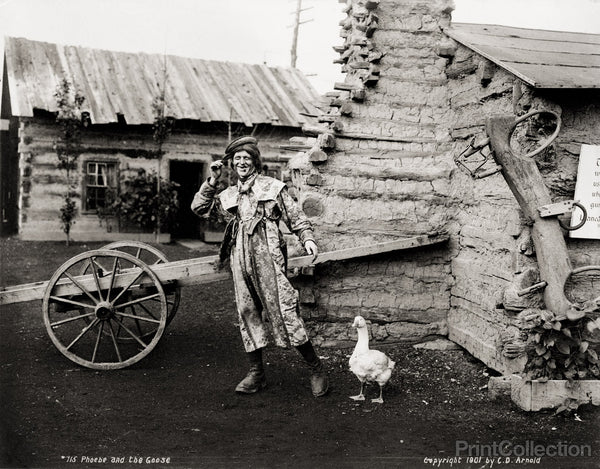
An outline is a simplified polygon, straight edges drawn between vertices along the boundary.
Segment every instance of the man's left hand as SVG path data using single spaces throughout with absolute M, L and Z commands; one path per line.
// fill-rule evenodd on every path
M 304 246 L 308 254 L 313 256 L 312 261 L 313 264 L 316 260 L 318 255 L 318 248 L 315 242 L 311 240 L 307 240 Z

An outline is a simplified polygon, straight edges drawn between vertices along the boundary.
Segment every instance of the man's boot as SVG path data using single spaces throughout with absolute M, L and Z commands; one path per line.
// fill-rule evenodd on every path
M 309 367 L 311 372 L 310 379 L 311 388 L 313 396 L 318 397 L 324 396 L 328 391 L 328 378 L 321 361 L 315 352 L 311 342 L 309 341 L 296 347 L 305 360 Z
M 235 391 L 239 393 L 250 394 L 255 393 L 266 386 L 266 379 L 263 366 L 262 355 L 262 347 L 251 352 L 247 352 L 247 356 L 250 363 L 250 370 L 244 379 L 236 387 Z

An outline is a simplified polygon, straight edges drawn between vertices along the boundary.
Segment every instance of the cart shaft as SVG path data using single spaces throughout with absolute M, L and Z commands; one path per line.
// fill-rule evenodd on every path
M 151 265 L 151 269 L 158 277 L 162 284 L 172 283 L 181 286 L 211 283 L 229 278 L 231 275 L 228 269 L 216 270 L 218 256 L 210 256 Z M 288 268 L 292 270 L 311 265 L 332 261 L 348 259 L 441 243 L 448 240 L 448 235 L 423 235 L 370 245 L 327 252 L 320 254 L 314 263 L 311 256 L 302 256 L 289 259 Z M 38 300 L 42 300 L 48 285 L 48 280 L 0 289 L 0 305 Z M 91 274 L 82 275 L 74 277 L 78 283 L 89 292 L 108 289 L 113 275 L 109 274 L 97 279 Z M 115 275 L 112 288 L 124 288 L 130 286 L 140 272 L 140 268 L 133 268 L 121 272 Z M 64 280 L 57 283 L 53 292 L 54 296 L 65 297 L 82 294 L 82 290 L 71 281 Z

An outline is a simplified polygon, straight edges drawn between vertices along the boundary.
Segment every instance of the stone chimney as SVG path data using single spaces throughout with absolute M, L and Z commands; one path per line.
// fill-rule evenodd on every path
M 305 151 L 298 154 L 290 163 L 294 183 L 300 190 L 300 203 L 315 225 L 321 250 L 342 249 L 408 237 L 448 231 L 451 218 L 450 174 L 454 168 L 445 70 L 452 45 L 441 30 L 450 23 L 453 1 L 381 0 L 349 0 L 344 2 L 347 15 L 340 23 L 342 44 L 333 47 L 340 55 L 338 61 L 346 75 L 344 82 L 334 84 L 334 91 L 323 96 L 319 126 L 305 127 Z M 419 340 L 430 334 L 446 334 L 445 319 L 450 306 L 450 249 L 446 246 L 404 251 L 350 261 L 321 269 L 309 295 L 312 303 L 304 305 L 306 314 L 332 323 L 361 314 L 377 322 L 374 332 L 382 340 Z M 326 325 L 319 325 L 319 334 L 327 340 Z

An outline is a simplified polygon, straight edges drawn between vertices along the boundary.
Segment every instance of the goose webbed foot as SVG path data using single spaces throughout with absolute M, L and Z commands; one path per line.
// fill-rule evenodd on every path
M 380 390 L 379 397 L 371 400 L 374 403 L 382 403 L 384 402 L 382 396 L 382 388 L 380 385 Z
M 350 396 L 350 399 L 352 399 L 356 401 L 364 401 L 365 399 L 365 397 L 363 393 L 364 387 L 364 383 L 365 382 L 361 383 L 361 386 L 359 395 L 354 396 Z

